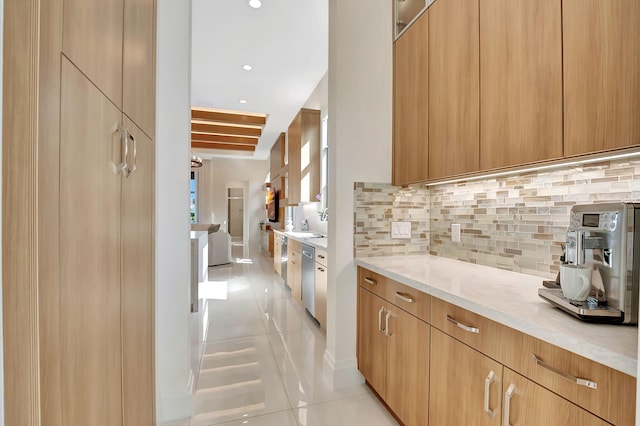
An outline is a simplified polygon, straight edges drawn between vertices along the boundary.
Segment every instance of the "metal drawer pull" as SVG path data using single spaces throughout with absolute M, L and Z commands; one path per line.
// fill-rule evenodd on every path
M 316 268 L 321 272 L 325 272 L 325 269 L 320 267 Z
M 389 321 L 392 314 L 390 311 L 388 311 L 386 316 L 385 323 L 385 334 L 387 337 L 391 337 L 392 335 L 389 331 Z
M 320 254 L 317 256 L 321 259 L 325 259 L 325 256 Z
M 409 295 L 405 293 L 397 292 L 396 291 L 395 296 L 398 298 L 408 303 L 413 303 L 414 301 L 414 299 Z
M 480 329 L 475 327 L 465 325 L 458 322 L 452 318 L 448 315 L 446 317 L 447 321 L 452 323 L 456 325 L 458 327 L 465 331 L 478 334 L 480 333 Z
M 512 382 L 505 393 L 504 417 L 503 422 L 503 426 L 511 426 L 510 419 L 509 420 L 510 414 L 510 405 L 511 399 L 516 390 L 515 386 Z
M 495 374 L 491 369 L 488 375 L 485 379 L 484 396 L 484 411 L 492 417 L 495 415 L 494 410 L 490 410 L 489 406 L 490 386 L 493 382 L 495 378 Z
M 364 281 L 367 283 L 373 285 L 377 285 L 377 281 L 373 279 L 366 277 L 365 276 Z
M 532 354 L 532 359 L 537 365 L 546 369 L 569 380 L 578 385 L 587 387 L 593 389 L 597 389 L 597 382 L 592 381 L 587 379 L 581 378 L 576 377 L 568 373 L 559 370 L 553 367 L 545 362 L 539 358 L 534 354 Z
M 378 328 L 380 332 L 384 333 L 384 331 L 382 327 L 382 316 L 384 312 L 384 307 L 381 307 L 379 311 L 378 316 L 379 321 L 378 324 Z

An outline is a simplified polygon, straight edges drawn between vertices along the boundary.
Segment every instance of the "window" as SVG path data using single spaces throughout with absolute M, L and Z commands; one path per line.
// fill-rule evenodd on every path
M 321 201 L 321 208 L 323 209 L 327 208 L 328 192 L 328 135 L 328 116 L 325 116 L 321 122 L 321 170 L 320 175 Z
M 197 223 L 197 196 L 196 192 L 197 184 L 197 177 L 196 172 L 192 171 L 190 173 L 190 223 Z

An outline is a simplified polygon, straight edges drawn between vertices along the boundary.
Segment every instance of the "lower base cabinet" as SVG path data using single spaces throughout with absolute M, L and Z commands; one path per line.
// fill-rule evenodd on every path
M 358 319 L 359 328 L 358 341 L 358 367 L 370 385 L 384 400 L 398 418 L 407 426 L 418 425 L 426 425 L 428 420 L 429 380 L 429 348 L 430 330 L 428 324 L 363 288 L 359 288 L 358 302 L 359 306 Z

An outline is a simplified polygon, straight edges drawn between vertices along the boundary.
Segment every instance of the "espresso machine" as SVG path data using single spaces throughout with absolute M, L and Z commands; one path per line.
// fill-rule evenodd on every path
M 572 207 L 570 215 L 570 224 L 566 233 L 565 264 L 582 265 L 593 269 L 590 295 L 585 302 L 576 301 L 565 298 L 560 287 L 548 286 L 538 289 L 539 296 L 563 310 L 583 320 L 629 324 L 638 324 L 638 293 L 640 278 L 640 204 L 630 203 L 608 203 L 606 204 L 576 205 Z

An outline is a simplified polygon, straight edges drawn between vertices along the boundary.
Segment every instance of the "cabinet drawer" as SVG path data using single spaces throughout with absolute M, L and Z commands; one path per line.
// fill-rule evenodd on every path
M 430 320 L 430 296 L 420 291 L 408 286 L 404 285 L 393 280 L 387 279 L 386 286 L 385 299 L 395 305 L 428 323 Z
M 493 357 L 491 345 L 491 339 L 495 338 L 496 324 L 486 318 L 433 297 L 432 305 L 431 324 L 451 336 L 489 356 Z
M 516 348 L 504 347 L 499 356 L 505 365 L 561 396 L 615 425 L 634 425 L 635 411 L 636 379 L 628 375 L 535 338 L 512 330 L 513 333 L 521 334 L 522 347 Z M 583 379 L 582 384 L 575 383 L 579 379 Z
M 315 261 L 320 264 L 326 267 L 327 265 L 327 251 L 319 248 L 316 248 L 315 253 Z
M 386 298 L 386 289 L 389 281 L 391 280 L 381 275 L 360 267 L 358 267 L 358 285 L 364 288 L 381 297 Z
M 302 243 L 299 241 L 289 238 L 288 241 L 288 248 L 292 250 L 294 250 L 300 252 L 302 251 Z

